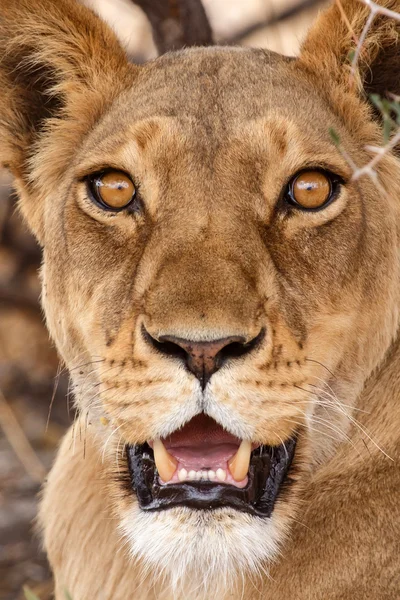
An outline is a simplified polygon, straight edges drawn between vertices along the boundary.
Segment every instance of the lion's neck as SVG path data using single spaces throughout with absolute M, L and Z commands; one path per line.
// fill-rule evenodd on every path
M 352 434 L 356 437 L 361 434 L 368 446 L 374 446 L 373 441 L 378 444 L 382 444 L 388 453 L 398 450 L 398 443 L 400 436 L 398 425 L 400 418 L 400 334 L 390 348 L 381 364 L 376 368 L 367 381 L 356 405 L 354 417 L 365 430 L 364 435 L 356 425 Z M 370 431 L 372 440 L 367 439 Z

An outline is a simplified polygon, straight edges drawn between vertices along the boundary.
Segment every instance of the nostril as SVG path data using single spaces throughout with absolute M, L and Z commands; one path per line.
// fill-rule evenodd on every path
M 158 340 L 155 338 L 142 326 L 142 334 L 144 338 L 153 348 L 162 353 L 168 356 L 186 359 L 187 354 L 186 350 L 178 344 L 174 342 L 169 339 L 162 338 Z
M 231 358 L 240 357 L 248 353 L 257 348 L 262 342 L 265 336 L 265 328 L 262 328 L 257 336 L 251 340 L 247 342 L 241 342 L 235 341 L 230 343 L 225 346 L 219 351 L 218 356 L 223 362 Z

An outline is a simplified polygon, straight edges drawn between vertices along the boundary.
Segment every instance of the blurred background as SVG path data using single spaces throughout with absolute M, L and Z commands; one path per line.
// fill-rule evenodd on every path
M 51 578 L 46 561 L 34 532 L 34 521 L 40 484 L 51 464 L 61 436 L 73 419 L 73 399 L 68 396 L 68 378 L 59 361 L 45 328 L 39 302 L 40 288 L 38 273 L 41 258 L 40 250 L 22 222 L 16 209 L 16 202 L 10 190 L 10 175 L 0 170 L 0 596 L 1 600 L 16 600 L 24 597 L 22 589 L 26 584 L 42 599 L 49 598 L 51 593 Z M 323 0 L 203 0 L 203 4 L 216 41 L 268 48 L 287 55 L 295 55 L 308 27 L 324 4 Z M 86 0 L 84 1 L 110 23 L 126 48 L 130 59 L 141 63 L 158 55 L 150 22 L 141 7 L 147 3 L 139 0 L 135 3 L 131 0 Z

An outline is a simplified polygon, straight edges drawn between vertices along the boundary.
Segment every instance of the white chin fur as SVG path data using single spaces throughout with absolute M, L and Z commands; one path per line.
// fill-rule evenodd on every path
M 177 599 L 186 598 L 193 600 L 221 600 L 234 590 L 240 590 L 246 575 L 255 580 L 261 573 L 265 573 L 266 564 L 278 555 L 278 540 L 282 540 L 282 529 L 275 524 L 274 516 L 264 519 L 241 513 L 232 509 L 224 508 L 214 511 L 193 510 L 185 507 L 156 512 L 143 512 L 136 504 L 126 516 L 121 525 L 123 533 L 127 540 L 133 558 L 140 560 L 143 566 L 143 579 L 150 575 L 165 588 L 170 587 L 171 596 Z

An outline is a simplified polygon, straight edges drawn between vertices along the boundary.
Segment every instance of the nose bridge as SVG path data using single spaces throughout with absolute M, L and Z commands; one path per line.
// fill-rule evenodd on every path
M 259 310 L 260 304 L 255 283 L 255 274 L 249 273 L 244 267 L 232 248 L 227 253 L 225 247 L 215 243 L 193 244 L 180 249 L 172 255 L 165 256 L 163 264 L 146 295 L 146 304 L 145 311 L 148 318 L 148 327 L 159 336 L 163 334 L 194 340 L 220 339 L 234 335 L 243 336 L 247 339 L 256 336 L 259 330 Z

